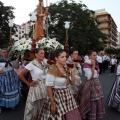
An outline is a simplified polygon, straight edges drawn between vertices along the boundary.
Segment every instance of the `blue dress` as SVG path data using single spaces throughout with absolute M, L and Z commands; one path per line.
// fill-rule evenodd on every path
M 18 104 L 20 97 L 19 90 L 20 86 L 20 82 L 17 75 L 14 71 L 14 67 L 16 63 L 15 61 L 10 61 L 12 62 L 8 61 L 4 60 L 5 61 L 1 60 L 0 61 L 0 70 L 4 70 L 4 74 L 0 76 L 0 107 L 12 108 L 16 106 Z

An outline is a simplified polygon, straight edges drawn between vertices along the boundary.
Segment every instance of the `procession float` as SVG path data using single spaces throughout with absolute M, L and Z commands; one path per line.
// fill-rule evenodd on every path
M 41 47 L 44 48 L 45 52 L 45 59 L 46 57 L 49 61 L 54 60 L 53 53 L 56 49 L 60 48 L 64 49 L 64 46 L 55 39 L 57 38 L 52 38 L 52 39 L 48 37 L 48 34 L 45 38 L 45 31 L 47 30 L 44 30 L 49 28 L 45 28 L 44 24 L 46 19 L 48 19 L 49 12 L 48 11 L 48 7 L 45 8 L 43 5 L 43 0 L 39 0 L 39 5 L 38 3 L 37 7 L 34 12 L 30 13 L 31 20 L 36 22 L 32 25 L 33 30 L 33 34 L 32 38 L 22 38 L 16 41 L 14 41 L 14 45 L 13 43 L 11 49 L 9 53 L 9 57 L 12 61 L 12 59 L 15 59 L 19 57 L 20 60 L 27 60 L 31 61 L 32 60 L 35 58 L 34 53 L 35 48 Z
M 30 20 L 33 21 L 32 28 L 32 37 L 28 38 L 29 37 L 24 38 L 26 37 L 20 39 L 16 41 L 14 41 L 14 45 L 13 43 L 9 53 L 9 58 L 12 60 L 16 59 L 16 58 L 20 60 L 20 61 L 25 60 L 30 61 L 34 59 L 35 57 L 34 52 L 35 48 L 43 47 L 42 48 L 44 49 L 45 53 L 45 57 L 49 63 L 50 64 L 52 64 L 54 60 L 53 52 L 57 49 L 62 48 L 60 49 L 65 49 L 68 54 L 69 52 L 68 38 L 68 34 L 69 24 L 71 22 L 66 21 L 65 24 L 66 34 L 66 38 L 65 45 L 63 45 L 54 38 L 51 39 L 48 35 L 48 25 L 46 27 L 45 24 L 46 20 L 48 24 L 48 20 L 48 19 L 50 15 L 48 11 L 48 7 L 44 7 L 43 2 L 43 0 L 39 0 L 39 2 L 36 9 L 32 12 L 30 14 Z M 74 60 L 74 62 L 78 62 L 83 63 L 84 61 L 78 58 L 77 60 Z M 45 34 L 46 32 L 46 36 L 45 38 Z

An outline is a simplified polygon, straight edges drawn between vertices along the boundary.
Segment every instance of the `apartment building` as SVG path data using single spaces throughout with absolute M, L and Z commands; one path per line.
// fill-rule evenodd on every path
M 15 40 L 18 40 L 23 37 L 25 37 L 25 35 L 28 35 L 30 31 L 31 27 L 34 23 L 29 21 L 29 22 L 24 23 L 21 25 L 16 25 L 15 31 L 16 31 L 14 35 L 11 37 Z
M 104 32 L 107 36 L 107 41 L 106 39 L 107 43 L 107 47 L 110 47 L 117 48 L 118 35 L 117 26 L 114 20 L 111 15 L 112 14 L 110 14 L 104 9 L 100 9 L 102 10 L 96 10 L 95 12 L 95 16 L 98 22 L 98 27 L 103 34 Z
M 120 48 L 120 32 L 118 32 L 118 37 L 117 48 Z

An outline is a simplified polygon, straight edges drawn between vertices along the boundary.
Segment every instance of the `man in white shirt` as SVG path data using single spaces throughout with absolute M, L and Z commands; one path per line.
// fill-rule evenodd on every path
M 99 55 L 97 55 L 97 59 L 99 66 L 100 73 L 98 74 L 101 74 L 103 70 L 103 54 L 102 53 Z
M 106 69 L 107 71 L 108 67 L 108 66 L 110 59 L 109 57 L 106 53 L 103 57 L 103 67 L 104 73 Z
M 110 61 L 111 69 L 111 73 L 114 73 L 115 69 L 115 66 L 117 62 L 117 60 L 114 55 L 113 55 Z

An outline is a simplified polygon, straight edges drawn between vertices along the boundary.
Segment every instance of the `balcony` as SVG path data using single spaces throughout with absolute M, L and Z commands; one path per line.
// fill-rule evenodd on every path
M 101 32 L 105 34 L 109 37 L 110 37 L 110 31 L 106 30 L 107 31 L 103 31 L 101 28 Z
M 112 34 L 114 34 L 114 36 L 118 37 L 117 32 L 118 31 L 115 31 L 112 27 L 111 30 Z
M 111 23 L 111 27 L 115 30 L 117 31 L 117 27 L 112 21 Z
M 115 40 L 113 41 L 118 42 L 117 38 L 116 38 L 113 36 L 111 36 L 112 40 Z
M 117 45 L 115 42 L 111 42 L 111 43 L 115 48 Z
M 117 27 L 114 21 L 112 20 L 111 19 L 111 23 L 116 29 Z
M 104 26 L 98 26 L 99 29 L 110 29 L 110 26 L 108 25 Z
M 97 22 L 110 22 L 110 20 L 108 19 L 98 19 L 100 18 L 96 19 L 99 21 Z
M 111 32 L 111 35 L 110 35 L 112 39 L 115 39 L 113 40 L 118 41 L 117 37 Z

